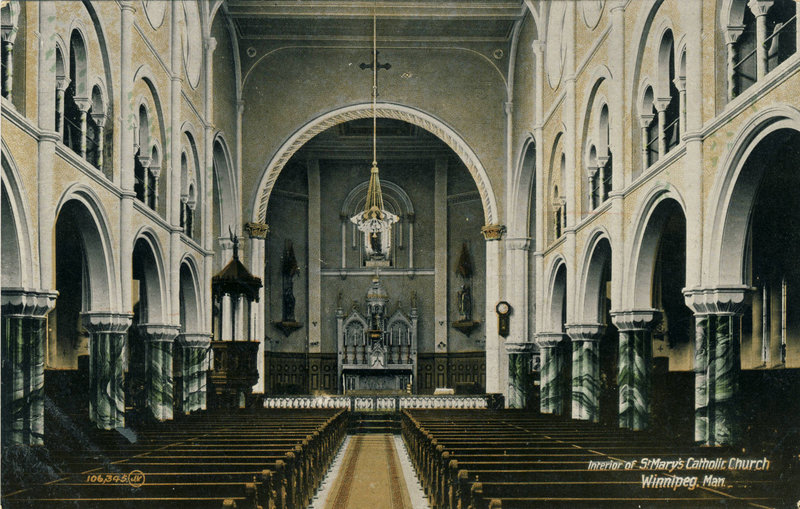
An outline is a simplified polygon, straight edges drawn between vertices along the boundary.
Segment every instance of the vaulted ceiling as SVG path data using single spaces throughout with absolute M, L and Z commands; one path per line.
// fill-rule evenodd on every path
M 227 0 L 227 10 L 233 19 L 239 39 L 253 41 L 257 40 L 278 42 L 301 41 L 361 45 L 371 41 L 373 11 L 377 14 L 379 40 L 385 43 L 399 43 L 424 45 L 470 43 L 493 43 L 504 47 L 511 39 L 514 23 L 524 15 L 523 0 L 460 0 L 454 1 L 432 0 L 353 1 L 337 0 Z

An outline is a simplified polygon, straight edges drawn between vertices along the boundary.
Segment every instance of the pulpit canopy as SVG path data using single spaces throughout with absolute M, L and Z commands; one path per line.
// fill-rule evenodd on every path
M 245 266 L 240 261 L 238 257 L 238 249 L 234 249 L 234 255 L 231 261 L 216 275 L 212 279 L 212 293 L 215 300 L 221 296 L 227 294 L 232 296 L 237 295 L 243 295 L 250 301 L 258 301 L 258 293 L 262 285 L 261 279 L 251 274 Z

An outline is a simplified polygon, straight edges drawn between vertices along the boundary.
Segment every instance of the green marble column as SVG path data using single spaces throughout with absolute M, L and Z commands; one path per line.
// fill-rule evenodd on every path
M 598 422 L 599 418 L 599 347 L 598 343 L 604 331 L 604 326 L 597 324 L 587 325 L 567 325 L 567 332 L 572 342 L 572 418 L 594 422 Z
M 533 389 L 533 379 L 531 371 L 531 354 L 532 343 L 507 343 L 506 348 L 509 353 L 508 374 L 508 408 L 527 408 L 527 403 Z
M 210 336 L 206 334 L 195 334 L 185 333 L 180 335 L 179 340 L 183 354 L 182 377 L 183 410 L 187 413 L 207 409 L 207 376 L 210 360 Z
M 563 333 L 539 333 L 536 338 L 536 342 L 539 347 L 541 360 L 540 369 L 540 413 L 563 415 L 565 407 L 567 394 L 564 382 L 565 373 L 564 373 L 566 354 L 564 346 L 565 342 Z
M 89 358 L 90 391 L 89 412 L 91 421 L 100 429 L 113 429 L 125 426 L 125 403 L 123 362 L 127 336 L 127 330 L 131 323 L 132 315 L 128 314 L 105 312 L 90 312 L 82 314 L 83 326 L 89 333 Z
M 145 370 L 147 401 L 147 406 L 154 418 L 161 421 L 173 419 L 173 375 L 172 371 L 173 359 L 172 351 L 173 343 L 179 332 L 179 326 L 156 324 L 143 324 L 138 327 L 143 336 L 146 343 L 146 366 Z
M 695 310 L 695 350 L 694 363 L 695 385 L 695 442 L 709 446 L 722 446 L 734 444 L 738 438 L 740 421 L 738 397 L 739 374 L 741 369 L 740 346 L 741 318 L 749 292 L 746 286 L 708 289 L 695 289 L 685 293 L 687 304 Z
M 55 302 L 56 293 L 11 289 L 4 289 L 2 293 L 2 318 L 0 324 L 2 339 L 2 389 L 0 396 L 2 404 L 2 444 L 42 445 L 44 436 L 44 353 L 46 333 L 46 314 L 52 309 Z
M 652 340 L 650 325 L 657 314 L 657 310 L 635 310 L 612 313 L 612 318 L 619 331 L 619 364 L 618 369 L 619 405 L 619 427 L 637 430 L 648 429 L 650 419 L 651 405 L 650 397 L 651 389 L 652 351 Z

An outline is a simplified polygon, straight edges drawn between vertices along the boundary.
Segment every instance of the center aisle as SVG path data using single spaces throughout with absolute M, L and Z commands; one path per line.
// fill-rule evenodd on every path
M 323 507 L 327 509 L 364 509 L 413 509 L 406 482 L 395 445 L 394 435 L 389 434 L 351 435 L 341 467 Z

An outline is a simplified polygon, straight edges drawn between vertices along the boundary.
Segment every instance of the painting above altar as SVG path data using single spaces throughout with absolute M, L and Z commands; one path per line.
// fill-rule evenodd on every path
M 393 394 L 415 392 L 417 356 L 417 311 L 413 297 L 408 315 L 398 308 L 390 316 L 387 310 L 389 296 L 377 275 L 367 291 L 365 308 L 361 310 L 356 302 L 347 314 L 339 304 L 336 311 L 337 324 L 339 393 L 356 393 Z

